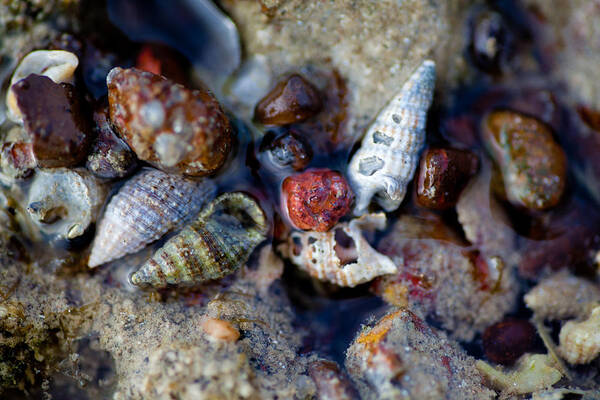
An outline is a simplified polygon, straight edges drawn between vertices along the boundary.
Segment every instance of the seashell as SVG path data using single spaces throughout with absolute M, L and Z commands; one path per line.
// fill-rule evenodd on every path
M 594 302 L 600 302 L 600 287 L 586 279 L 572 275 L 567 271 L 563 270 L 556 273 L 540 282 L 524 296 L 525 303 L 535 314 L 540 319 L 562 320 L 571 318 L 584 316 L 588 314 L 594 306 Z
M 146 245 L 158 239 L 170 230 L 182 226 L 195 216 L 200 210 L 214 195 L 216 188 L 212 181 L 206 181 L 197 182 L 178 175 L 171 175 L 155 169 L 146 168 L 128 181 L 110 201 L 99 224 L 88 263 L 89 267 L 94 267 L 140 250 Z
M 600 305 L 594 308 L 587 319 L 579 322 L 571 321 L 567 322 L 561 329 L 559 336 L 560 344 L 558 348 L 558 352 L 565 360 L 571 364 L 587 364 L 596 358 L 600 353 Z
M 427 111 L 432 101 L 435 81 L 435 63 L 427 59 L 412 75 L 393 99 L 379 114 L 368 130 L 359 149 L 352 158 L 348 167 L 348 178 L 357 198 L 355 209 L 355 215 L 363 215 L 373 196 L 377 195 L 376 200 L 386 212 L 393 211 L 399 206 L 405 195 L 407 184 L 413 177 L 425 139 L 425 128 Z
M 216 318 L 207 317 L 202 321 L 201 326 L 203 330 L 206 334 L 210 340 L 229 342 L 235 342 L 240 336 L 239 331 L 228 321 Z
M 267 238 L 268 226 L 266 216 L 256 201 L 244 193 L 235 192 L 221 195 L 206 207 L 199 215 L 196 220 L 187 226 L 178 234 L 165 243 L 131 278 L 132 283 L 139 286 L 148 286 L 156 288 L 162 288 L 168 285 L 191 286 L 210 280 L 221 278 L 232 273 L 246 261 L 256 246 Z
M 282 250 L 291 261 L 301 269 L 307 272 L 313 277 L 342 286 L 352 287 L 371 280 L 380 275 L 397 273 L 397 268 L 390 258 L 379 253 L 371 247 L 361 233 L 363 229 L 371 230 L 376 229 L 381 230 L 385 228 L 386 218 L 384 213 L 367 214 L 359 218 L 355 218 L 348 223 L 340 223 L 328 232 L 317 232 L 313 231 L 301 232 L 292 232 L 287 245 L 281 247 Z M 349 238 L 351 243 L 349 247 L 345 243 Z
M 91 222 L 95 221 L 107 194 L 107 188 L 86 170 L 81 168 L 73 169 L 58 168 L 50 170 L 38 169 L 29 191 L 27 201 L 27 210 L 31 217 L 39 226 L 41 231 L 47 234 L 57 235 L 62 238 L 73 239 L 83 234 Z
M 190 90 L 161 76 L 133 68 L 126 69 L 112 68 L 107 77 L 110 117 L 112 124 L 140 159 L 146 161 L 167 172 L 174 172 L 194 176 L 199 176 L 213 173 L 223 165 L 226 160 L 232 145 L 232 129 L 228 119 L 215 97 L 207 89 Z
M 25 78 L 31 74 L 35 74 L 47 76 L 56 83 L 68 83 L 72 82 L 75 69 L 77 68 L 79 61 L 76 55 L 70 52 L 62 50 L 37 50 L 26 55 L 21 61 L 15 70 L 11 78 L 10 84 L 10 88 L 7 92 L 6 99 L 6 103 L 8 111 L 7 115 L 10 120 L 17 123 L 22 123 L 22 116 L 17 104 L 15 96 L 11 86 Z

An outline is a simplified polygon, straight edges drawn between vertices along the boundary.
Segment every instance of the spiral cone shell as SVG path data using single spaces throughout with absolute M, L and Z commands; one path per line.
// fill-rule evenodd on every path
M 435 81 L 435 63 L 427 59 L 412 75 L 393 99 L 379 114 L 368 130 L 358 150 L 352 158 L 348 167 L 348 177 L 356 197 L 355 215 L 362 215 L 366 210 L 373 196 L 377 195 L 377 200 L 386 212 L 393 211 L 400 205 L 406 192 L 406 187 L 413 176 L 418 162 L 419 153 L 424 145 L 426 119 L 427 111 L 432 101 Z
M 158 239 L 170 230 L 182 226 L 195 216 L 206 203 L 214 197 L 215 189 L 214 182 L 205 180 L 198 182 L 181 176 L 168 174 L 158 170 L 146 168 L 129 180 L 110 201 L 97 230 L 88 264 L 91 268 L 140 250 L 146 245 Z
M 165 243 L 131 278 L 132 283 L 139 286 L 148 286 L 156 288 L 162 288 L 168 285 L 185 286 L 192 286 L 209 280 L 221 278 L 234 272 L 244 263 L 257 245 L 265 240 L 268 230 L 266 215 L 254 199 L 240 192 L 222 194 L 201 212 L 196 220 L 187 226 L 178 234 Z

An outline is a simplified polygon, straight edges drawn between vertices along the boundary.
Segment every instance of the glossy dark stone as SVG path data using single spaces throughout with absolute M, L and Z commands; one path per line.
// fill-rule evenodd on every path
M 523 354 L 533 349 L 536 337 L 536 331 L 532 324 L 527 320 L 513 319 L 508 319 L 490 326 L 483 332 L 483 346 L 486 357 L 493 362 L 505 365 L 509 365 L 513 363 Z
M 263 151 L 267 151 L 272 162 L 280 167 L 291 167 L 295 170 L 300 171 L 307 167 L 312 158 L 313 154 L 311 147 L 301 134 L 293 130 L 291 130 L 276 137 L 272 132 L 267 133 L 261 146 Z
M 33 145 L 33 150 L 39 166 L 47 168 L 75 166 L 86 157 L 89 141 L 89 128 L 73 85 L 66 84 L 58 84 L 45 76 L 32 74 L 12 86 L 16 97 L 18 106 L 23 115 L 25 129 L 31 137 Z
M 467 184 L 469 180 L 477 171 L 479 163 L 476 155 L 468 151 L 452 149 L 428 149 L 421 158 L 419 173 L 417 180 L 417 200 L 420 205 L 434 209 L 447 209 L 455 205 L 461 192 Z
M 294 74 L 279 83 L 257 104 L 255 111 L 255 119 L 264 124 L 269 125 L 284 125 L 303 121 L 318 113 L 322 106 L 321 97 L 319 91 L 309 82 L 304 78 L 298 74 Z

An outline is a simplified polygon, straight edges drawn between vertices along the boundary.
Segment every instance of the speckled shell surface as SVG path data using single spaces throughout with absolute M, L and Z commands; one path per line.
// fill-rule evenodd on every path
M 312 277 L 346 287 L 352 287 L 371 280 L 380 275 L 397 273 L 397 267 L 390 258 L 374 250 L 363 236 L 362 230 L 385 229 L 386 219 L 384 212 L 376 214 L 368 214 L 354 219 L 347 223 L 339 223 L 327 232 L 321 232 L 309 231 L 292 233 L 287 244 L 281 248 L 290 260 L 301 269 L 309 273 Z M 344 248 L 337 241 L 335 232 L 340 229 L 355 242 L 352 248 Z M 338 256 L 344 252 L 352 258 L 356 257 L 356 262 L 349 263 L 344 265 Z M 297 245 L 301 246 L 300 252 L 294 251 Z
M 208 180 L 196 181 L 177 175 L 168 174 L 158 170 L 146 168 L 125 183 L 110 201 L 99 224 L 88 263 L 91 268 L 140 250 L 146 245 L 158 239 L 170 230 L 180 227 L 196 216 L 202 207 L 214 197 L 216 188 L 214 183 Z
M 560 345 L 558 348 L 559 353 L 565 360 L 571 364 L 585 364 L 589 363 L 600 355 L 600 305 L 597 305 L 591 312 L 589 316 L 586 320 L 580 322 L 570 321 L 565 324 L 562 328 L 559 335 Z
M 132 283 L 139 286 L 162 288 L 168 285 L 181 286 L 193 286 L 209 280 L 218 279 L 234 272 L 246 261 L 256 246 L 265 240 L 269 228 L 266 216 L 256 201 L 240 191 L 221 195 L 207 206 L 198 216 L 196 220 L 187 226 L 178 234 L 166 242 L 131 278 Z
M 348 178 L 356 196 L 355 215 L 362 215 L 366 210 L 373 196 L 377 195 L 377 201 L 385 211 L 393 211 L 399 206 L 405 195 L 407 185 L 413 177 L 425 139 L 425 130 L 427 111 L 432 101 L 435 82 L 435 63 L 427 59 L 411 76 L 400 91 L 380 113 L 367 131 L 359 149 L 352 158 L 348 167 Z

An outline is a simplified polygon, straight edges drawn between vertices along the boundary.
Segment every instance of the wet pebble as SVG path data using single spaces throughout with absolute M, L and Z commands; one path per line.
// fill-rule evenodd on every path
M 88 156 L 86 164 L 87 169 L 95 175 L 101 178 L 113 179 L 126 177 L 133 172 L 137 166 L 137 160 L 135 155 L 126 143 L 120 138 L 116 134 L 112 129 L 109 122 L 107 108 L 102 107 L 95 111 L 93 117 L 96 124 L 97 137 Z
M 482 128 L 483 139 L 493 158 L 500 167 L 507 198 L 514 205 L 534 210 L 542 210 L 555 206 L 560 200 L 565 189 L 567 165 L 566 157 L 562 149 L 554 140 L 550 128 L 536 119 L 511 111 L 494 111 L 486 116 L 483 121 Z
M 13 177 L 16 179 L 21 179 L 29 177 L 37 165 L 37 161 L 33 152 L 33 147 L 32 143 L 24 142 L 12 142 L 2 144 L 0 156 L 0 167 L 3 173 Z
M 151 43 L 143 45 L 138 53 L 136 60 L 136 68 L 159 75 L 164 76 L 178 83 L 183 84 L 186 82 L 186 70 L 187 64 L 183 56 L 173 50 L 169 47 L 164 45 Z
M 505 365 L 509 365 L 513 363 L 523 354 L 532 350 L 535 344 L 536 335 L 536 331 L 533 325 L 526 320 L 512 319 L 510 318 L 490 326 L 483 332 L 483 346 L 486 357 L 493 362 Z
M 312 148 L 301 134 L 293 129 L 278 136 L 272 132 L 268 132 L 265 136 L 261 145 L 263 151 L 267 152 L 271 162 L 279 167 L 292 167 L 295 171 L 300 171 L 307 167 L 313 156 Z
M 349 379 L 342 372 L 336 362 L 325 360 L 317 360 L 309 364 L 308 369 L 309 374 L 317 386 L 317 399 L 321 400 L 330 399 L 348 400 L 360 398 L 357 391 L 354 387 Z
M 499 73 L 509 54 L 510 39 L 510 34 L 502 17 L 499 13 L 488 11 L 482 13 L 475 18 L 473 29 L 472 27 L 470 50 L 473 61 L 477 67 L 484 71 L 492 73 Z
M 325 232 L 335 225 L 339 219 L 348 213 L 354 196 L 350 187 L 344 178 L 340 173 L 327 169 L 312 169 L 299 174 L 287 177 L 282 184 L 282 207 L 289 217 L 293 225 L 300 229 Z
M 11 86 L 24 119 L 24 126 L 31 138 L 34 153 L 39 166 L 48 168 L 73 166 L 79 163 L 86 155 L 89 142 L 88 126 L 74 86 L 64 83 L 58 84 L 45 76 L 33 74 Z
M 110 117 L 114 126 L 140 159 L 146 161 L 167 172 L 174 172 L 194 176 L 206 175 L 214 172 L 223 165 L 230 151 L 232 139 L 232 131 L 228 120 L 216 99 L 208 90 L 189 90 L 161 76 L 135 69 L 113 68 L 107 78 L 109 94 Z
M 317 88 L 301 76 L 296 73 L 279 82 L 263 99 L 260 100 L 255 109 L 255 119 L 264 124 L 269 125 L 284 125 L 303 121 L 318 113 L 322 106 L 321 96 Z
M 478 159 L 476 155 L 471 152 L 467 151 L 452 149 L 429 149 L 422 155 L 419 173 L 417 181 L 417 200 L 420 205 L 434 209 L 446 209 L 454 206 L 456 203 L 460 194 L 472 176 L 477 172 L 478 166 Z

